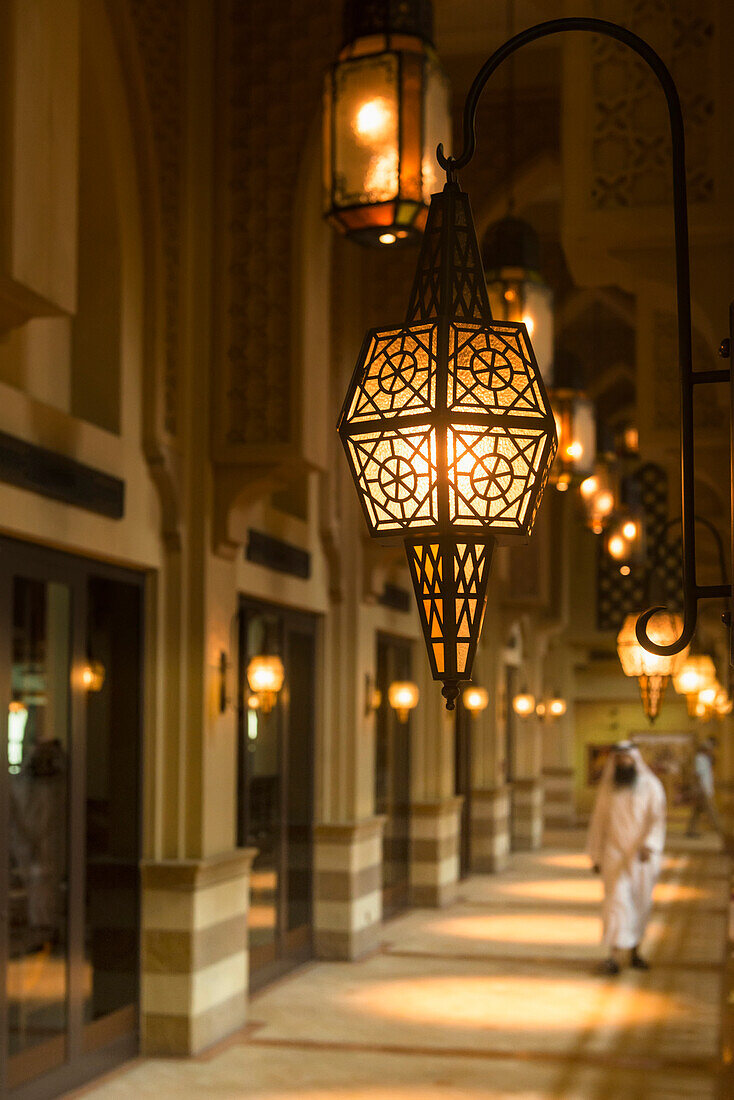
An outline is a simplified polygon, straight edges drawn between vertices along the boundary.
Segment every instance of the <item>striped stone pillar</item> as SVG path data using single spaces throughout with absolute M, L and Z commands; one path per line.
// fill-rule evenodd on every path
M 380 815 L 360 822 L 348 824 L 321 824 L 315 827 L 315 870 L 314 935 L 315 953 L 319 958 L 352 960 L 364 955 L 379 946 L 382 920 L 382 842 L 385 818 Z
M 542 772 L 544 807 L 544 828 L 557 829 L 574 827 L 575 821 L 574 788 L 574 773 L 572 768 L 551 766 L 545 766 Z
M 543 784 L 540 778 L 513 779 L 512 788 L 512 817 L 511 844 L 513 850 L 535 850 L 541 846 L 543 833 Z
M 494 788 L 473 790 L 471 796 L 471 868 L 474 873 L 499 872 L 507 865 L 510 848 L 510 797 L 509 788 L 505 785 Z
M 440 907 L 451 904 L 455 899 L 459 877 L 459 846 L 462 797 L 453 796 L 441 800 L 413 803 L 411 807 L 410 834 L 411 838 L 410 865 L 411 903 L 416 906 L 429 907 Z
M 201 859 L 142 862 L 142 959 L 141 1026 L 142 1051 L 146 1054 L 169 1055 L 190 1055 L 199 1052 L 242 1026 L 246 1019 L 249 970 L 248 945 L 248 913 L 251 864 L 257 849 L 239 849 L 218 856 Z

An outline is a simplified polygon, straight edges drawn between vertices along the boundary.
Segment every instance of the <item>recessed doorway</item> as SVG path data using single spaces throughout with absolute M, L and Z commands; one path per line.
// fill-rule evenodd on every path
M 383 840 L 383 916 L 392 916 L 409 905 L 410 856 L 410 770 L 411 764 L 410 741 L 410 717 L 402 723 L 388 702 L 389 687 L 392 682 L 411 680 L 411 643 L 405 639 L 385 634 L 377 634 L 377 686 L 381 694 L 381 702 L 376 715 L 375 764 L 375 812 L 385 817 Z

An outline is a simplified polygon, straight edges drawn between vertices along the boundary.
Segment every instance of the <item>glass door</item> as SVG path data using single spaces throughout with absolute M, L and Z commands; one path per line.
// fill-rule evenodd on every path
M 381 694 L 381 703 L 376 715 L 375 768 L 375 813 L 386 816 L 383 838 L 383 915 L 389 916 L 406 907 L 409 901 L 410 805 L 410 721 L 400 722 L 396 713 L 388 704 L 388 692 L 391 682 L 410 680 L 411 662 L 411 645 L 407 640 L 381 634 L 377 637 L 377 686 Z
M 0 1097 L 39 1098 L 57 1095 L 136 1052 L 139 957 L 139 905 L 142 577 L 0 538 L 0 694 L 7 709 L 6 736 L 0 739 Z
M 252 988 L 258 988 L 312 955 L 312 905 L 316 646 L 317 618 L 249 600 L 242 600 L 240 622 L 240 737 L 238 794 L 239 844 L 258 849 L 252 868 L 249 918 L 249 946 Z M 247 668 L 251 658 L 259 656 L 280 657 L 284 671 L 284 683 L 274 699 L 252 694 L 247 681 Z

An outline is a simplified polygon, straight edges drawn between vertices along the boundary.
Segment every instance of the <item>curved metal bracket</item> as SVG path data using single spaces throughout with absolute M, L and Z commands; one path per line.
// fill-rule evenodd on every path
M 469 163 L 476 149 L 475 123 L 478 101 L 489 78 L 501 64 L 521 47 L 556 33 L 575 31 L 594 33 L 614 39 L 628 46 L 642 58 L 655 75 L 665 95 L 668 109 L 672 144 L 673 204 L 675 243 L 679 366 L 680 376 L 682 506 L 682 564 L 684 603 L 684 623 L 681 637 L 665 647 L 652 641 L 646 631 L 651 616 L 664 608 L 650 608 L 639 617 L 636 627 L 637 640 L 648 651 L 660 655 L 671 656 L 683 650 L 691 641 L 696 628 L 699 599 L 732 595 L 732 586 L 699 586 L 696 581 L 695 518 L 693 391 L 695 384 L 730 381 L 730 369 L 694 373 L 692 363 L 692 337 L 684 127 L 680 100 L 675 83 L 664 62 L 648 43 L 628 29 L 608 21 L 583 17 L 568 17 L 544 22 L 516 34 L 495 51 L 480 69 L 467 95 L 463 118 L 464 149 L 457 157 L 445 156 L 442 144 L 437 147 L 437 158 L 450 183 L 455 180 L 457 171 Z M 734 439 L 731 459 L 734 465 Z M 734 501 L 732 519 L 734 534 Z

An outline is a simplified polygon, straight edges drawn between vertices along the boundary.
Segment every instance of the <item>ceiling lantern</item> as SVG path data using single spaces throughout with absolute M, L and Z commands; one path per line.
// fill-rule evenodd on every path
M 556 421 L 558 437 L 558 452 L 551 474 L 551 481 L 559 491 L 566 491 L 571 485 L 580 483 L 594 472 L 596 453 L 596 423 L 593 403 L 584 392 L 582 372 L 578 358 L 569 352 L 561 352 L 555 358 L 553 382 L 550 397 Z
M 662 656 L 650 653 L 641 646 L 636 637 L 637 613 L 627 615 L 617 638 L 617 650 L 624 675 L 638 679 L 644 710 L 651 723 L 658 716 L 669 677 L 674 676 L 685 660 L 688 653 L 688 647 L 672 656 Z M 658 645 L 670 645 L 680 637 L 683 624 L 681 616 L 658 610 L 649 620 L 648 635 L 651 641 Z
M 344 11 L 344 45 L 335 64 L 328 70 L 325 82 L 323 126 L 325 215 L 340 232 L 365 245 L 400 245 L 419 238 L 425 224 L 430 197 L 439 184 L 435 150 L 439 142 L 450 143 L 451 128 L 448 85 L 432 45 L 433 15 L 431 0 L 346 0 Z
M 468 197 L 454 181 L 433 197 L 405 323 L 367 332 L 337 425 L 372 537 L 403 536 L 433 677 L 442 682 L 448 709 L 453 709 L 460 683 L 469 680 L 481 630 L 491 558 L 497 542 L 525 541 L 531 533 L 556 447 L 554 420 L 526 328 L 522 322 L 493 321 Z
M 540 274 L 540 249 L 538 235 L 530 224 L 509 214 L 490 226 L 482 240 L 482 259 L 485 271 L 490 305 L 493 317 L 500 320 L 524 323 L 532 341 L 538 367 L 547 385 L 551 385 L 553 361 L 553 293 Z

